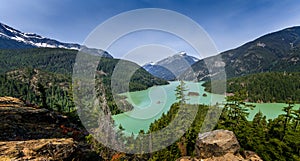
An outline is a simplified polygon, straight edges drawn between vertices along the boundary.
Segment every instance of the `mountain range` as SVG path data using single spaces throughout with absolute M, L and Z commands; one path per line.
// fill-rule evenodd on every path
M 126 63 L 128 68 L 133 67 L 138 69 L 132 77 L 133 79 L 130 83 L 130 90 L 139 90 L 146 89 L 154 85 L 158 85 L 167 84 L 167 82 L 151 75 L 144 69 L 133 62 L 113 58 L 108 52 L 101 49 L 89 48 L 85 46 L 77 44 L 59 42 L 59 41 L 47 38 L 34 34 L 24 33 L 20 31 L 1 23 L 0 24 L 0 75 L 12 71 L 17 71 L 24 68 L 35 69 L 56 74 L 63 74 L 70 77 L 73 72 L 73 67 L 75 63 L 78 51 L 102 57 L 99 61 L 98 68 L 104 75 L 102 76 L 108 88 L 110 85 L 110 79 L 115 67 L 119 62 Z M 95 57 L 96 60 L 98 57 Z
M 206 58 L 199 61 L 192 65 L 192 69 L 190 69 L 182 74 L 179 78 L 186 80 L 190 80 L 196 76 L 198 80 L 205 80 L 211 75 L 216 73 L 209 73 L 207 68 L 205 62 L 211 62 L 218 57 L 222 58 L 225 65 L 226 74 L 228 78 L 242 76 L 257 73 L 277 71 L 295 72 L 300 71 L 300 27 L 292 27 L 285 29 L 265 35 L 243 45 L 237 48 L 223 52 L 218 55 Z
M 192 56 L 190 56 L 186 53 L 184 52 L 180 52 L 176 54 L 163 59 L 155 63 L 149 63 L 144 65 L 143 68 L 147 70 L 148 72 L 157 77 L 167 80 L 176 80 L 179 75 L 183 74 L 187 69 L 191 67 L 191 65 L 198 61 L 199 59 Z
M 9 26 L 2 23 L 0 23 L 0 48 L 3 49 L 27 48 L 42 47 L 55 48 L 59 48 L 72 49 L 79 50 L 81 46 L 82 45 L 70 43 L 63 43 L 56 40 L 51 39 L 43 37 L 39 35 L 32 33 L 24 33 Z
M 99 49 L 89 48 L 85 46 L 73 43 L 66 43 L 60 42 L 56 40 L 48 38 L 46 38 L 34 33 L 24 33 L 9 26 L 2 23 L 0 23 L 0 49 L 16 49 L 37 48 L 61 48 L 66 49 L 79 50 L 83 52 L 95 55 L 112 58 L 112 56 L 107 52 L 103 50 Z
M 217 57 L 221 57 L 225 65 L 226 74 L 228 78 L 243 76 L 255 73 L 269 72 L 276 71 L 296 72 L 300 70 L 300 27 L 297 26 L 288 28 L 275 32 L 267 34 L 234 49 L 223 52 L 215 56 L 208 57 L 200 60 L 194 57 L 190 56 L 183 52 L 173 55 L 155 63 L 150 63 L 143 66 L 143 68 L 154 76 L 167 80 L 174 80 L 178 79 L 189 80 L 194 80 L 195 76 L 199 80 L 205 80 L 215 73 L 209 73 L 205 62 L 213 62 Z M 95 55 L 105 56 L 103 57 L 113 58 L 109 53 L 101 49 L 93 49 L 77 44 L 60 42 L 56 40 L 43 37 L 33 33 L 24 33 L 0 22 L 0 49 L 16 49 L 39 48 L 59 48 L 71 50 L 78 50 Z
M 80 45 L 64 43 L 34 34 L 25 34 L 6 25 L 1 24 L 0 37 L 0 96 L 11 96 L 20 98 L 0 97 L 0 127 L 1 131 L 0 160 L 14 160 L 31 159 L 77 160 L 77 154 L 83 160 L 196 160 L 207 160 L 299 160 L 299 109 L 294 110 L 290 100 L 299 100 L 300 88 L 299 76 L 300 46 L 300 27 L 294 27 L 268 34 L 234 49 L 201 60 L 197 60 L 183 52 L 154 63 L 146 65 L 142 68 L 135 63 L 129 61 L 116 59 L 102 49 L 91 49 Z M 168 82 L 153 76 L 155 73 L 165 79 L 181 79 L 190 80 L 195 75 L 199 81 L 217 73 L 208 72 L 205 62 L 212 62 L 212 66 L 224 66 L 228 77 L 238 77 L 229 79 L 227 83 L 229 97 L 228 108 L 223 109 L 216 106 L 182 104 L 178 103 L 171 105 L 170 110 L 149 125 L 149 132 L 141 130 L 138 135 L 125 137 L 121 123 L 117 131 L 104 129 L 103 119 L 110 119 L 110 115 L 116 115 L 133 109 L 127 101 L 123 95 L 116 101 L 111 87 L 117 85 L 117 93 L 125 93 L 128 85 L 130 91 L 137 91 L 144 90 L 152 86 L 169 84 Z M 101 55 L 107 58 L 101 58 L 95 74 L 95 98 L 100 100 L 92 102 L 83 95 L 79 107 L 75 107 L 73 89 L 89 93 L 94 93 L 79 86 L 84 81 L 71 83 L 73 70 L 78 50 L 95 55 Z M 183 136 L 166 148 L 149 154 L 143 154 L 143 148 L 152 148 L 152 144 L 143 141 L 144 135 L 169 127 L 170 122 L 175 121 L 175 129 L 183 130 L 177 127 L 186 121 L 188 114 L 196 110 L 194 120 Z M 113 134 L 108 137 L 114 145 L 120 145 L 121 150 L 125 142 L 131 150 L 134 141 L 142 145 L 138 154 L 128 154 L 110 149 L 96 141 L 82 126 L 76 111 L 83 114 L 92 112 L 89 119 L 88 127 L 96 127 L 91 131 L 96 132 L 103 130 L 109 134 Z M 248 111 L 248 104 L 241 101 L 246 95 L 249 101 L 272 102 L 289 99 L 288 105 L 282 105 L 284 113 L 276 118 L 267 120 L 266 113 L 258 112 L 251 121 L 247 121 Z M 210 128 L 234 130 L 235 136 L 232 132 L 221 130 L 204 133 L 198 133 L 202 129 L 206 115 L 218 122 L 214 128 L 210 122 L 206 125 Z M 126 68 L 117 77 L 113 77 L 115 69 L 119 62 L 126 63 Z M 163 133 L 159 139 L 167 141 L 174 136 L 174 131 L 170 130 Z M 103 118 L 93 113 L 101 109 L 93 107 L 98 103 L 107 116 Z M 129 83 L 125 79 L 131 69 L 138 69 L 133 74 Z M 184 98 L 182 91 L 186 89 L 182 86 L 177 86 L 179 97 Z M 222 57 L 223 63 L 216 62 L 218 57 Z M 213 83 L 208 81 L 206 89 Z M 90 72 L 85 68 L 79 68 L 86 72 Z M 113 85 L 111 79 L 118 80 Z M 251 149 L 257 153 L 251 152 L 244 149 Z M 277 73 L 272 71 L 287 71 Z M 118 137 L 120 141 L 113 141 Z M 149 74 L 145 69 L 153 74 Z M 260 74 L 250 74 L 264 72 Z

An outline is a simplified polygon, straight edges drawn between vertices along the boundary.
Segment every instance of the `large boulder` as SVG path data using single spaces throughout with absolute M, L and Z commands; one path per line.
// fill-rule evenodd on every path
M 256 153 L 249 151 L 244 151 L 240 154 L 240 146 L 238 141 L 236 137 L 232 131 L 224 130 L 217 130 L 213 131 L 204 133 L 198 135 L 195 146 L 197 155 L 195 157 L 191 157 L 187 156 L 177 159 L 177 161 L 231 161 L 262 161 L 262 160 Z
M 213 131 L 204 133 L 198 135 L 198 137 L 196 141 L 196 152 L 198 157 L 202 158 L 219 157 L 229 153 L 232 154 L 236 154 L 239 152 L 240 146 L 238 141 L 236 137 L 232 131 L 224 130 L 217 130 Z
M 176 160 L 178 161 L 262 161 L 262 160 L 258 155 L 254 153 L 253 155 L 245 157 L 243 157 L 240 155 L 239 154 L 235 155 L 231 153 L 228 153 L 222 156 L 216 157 L 212 157 L 204 159 L 200 159 L 195 157 L 183 157 Z M 251 153 L 253 153 L 252 151 Z

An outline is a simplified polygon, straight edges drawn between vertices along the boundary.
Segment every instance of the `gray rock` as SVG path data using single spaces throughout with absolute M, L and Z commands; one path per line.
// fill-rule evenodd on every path
M 229 153 L 234 154 L 238 153 L 240 148 L 240 147 L 239 143 L 236 137 L 232 131 L 224 130 L 217 130 L 200 134 L 199 133 L 196 143 L 196 152 L 198 157 L 203 159 L 213 157 L 217 157 L 222 156 Z

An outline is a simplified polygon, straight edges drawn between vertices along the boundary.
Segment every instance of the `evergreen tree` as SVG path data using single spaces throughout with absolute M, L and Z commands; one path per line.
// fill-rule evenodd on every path
M 253 109 L 255 106 L 251 104 L 246 104 L 244 101 L 247 97 L 246 91 L 245 90 L 241 90 L 243 91 L 235 92 L 233 96 L 228 96 L 227 99 L 227 103 L 226 103 L 224 108 L 225 112 L 228 116 L 229 121 L 230 121 L 232 126 L 234 127 L 240 123 L 242 121 L 247 121 L 247 118 L 249 114 L 249 109 Z
M 176 100 L 180 101 L 179 102 L 179 103 L 184 104 L 185 104 L 188 99 L 186 97 L 185 92 L 188 90 L 185 83 L 183 83 L 185 82 L 181 80 L 179 85 L 177 86 L 175 90 L 176 92 Z
M 284 134 L 282 138 L 280 139 L 284 139 L 283 138 L 286 134 L 288 129 L 289 123 L 290 125 L 290 120 L 291 120 L 293 116 L 292 115 L 292 110 L 294 103 L 290 100 L 288 101 L 287 102 L 288 106 L 284 107 L 283 110 L 285 113 L 284 115 L 283 115 L 285 119 L 284 122 Z
M 292 119 L 296 120 L 293 122 L 295 122 L 294 125 L 295 123 L 294 127 L 294 131 L 297 131 L 297 129 L 300 123 L 300 108 L 297 110 L 292 110 L 292 113 L 294 118 Z
M 40 83 L 38 83 L 38 89 L 40 93 L 40 98 L 42 103 L 42 107 L 47 108 L 48 108 L 47 103 L 46 90 L 44 86 Z

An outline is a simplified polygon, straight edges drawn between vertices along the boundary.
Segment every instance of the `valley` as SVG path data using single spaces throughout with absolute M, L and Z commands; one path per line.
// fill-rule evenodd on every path
M 132 134 L 132 133 L 137 134 L 142 130 L 144 131 L 148 131 L 151 123 L 160 118 L 162 114 L 168 112 L 172 104 L 176 103 L 175 92 L 176 86 L 178 86 L 180 82 L 172 82 L 168 85 L 157 86 L 149 88 L 146 90 L 128 93 L 124 94 L 127 98 L 126 100 L 134 107 L 132 111 L 127 112 L 113 116 L 116 126 L 121 125 L 124 129 L 128 136 Z M 199 96 L 187 96 L 187 103 L 190 104 L 213 105 L 220 104 L 226 104 L 225 95 L 213 94 L 205 91 L 205 87 L 201 85 L 205 82 L 185 82 L 188 90 L 185 94 L 187 95 L 190 92 L 194 92 L 199 93 Z M 260 111 L 265 115 L 267 120 L 276 118 L 280 115 L 284 114 L 283 108 L 288 105 L 285 103 L 263 103 L 245 102 L 253 105 L 256 107 L 254 109 L 247 111 L 250 113 L 246 120 L 252 121 L 255 115 Z M 296 104 L 293 109 L 297 110 L 296 109 L 300 108 L 300 104 Z M 205 92 L 206 96 L 202 96 Z
M 234 49 L 220 53 L 224 60 L 227 77 L 226 88 L 226 93 L 212 93 L 211 87 L 215 82 L 208 79 L 213 73 L 209 73 L 205 64 L 205 59 L 214 59 L 210 57 L 200 60 L 183 52 L 177 53 L 158 62 L 146 65 L 142 67 L 133 62 L 113 57 L 110 53 L 101 49 L 90 48 L 76 44 L 64 43 L 34 34 L 26 34 L 1 23 L 0 30 L 0 95 L 3 100 L 0 105 L 4 121 L 12 120 L 12 124 L 6 123 L 1 126 L 2 130 L 16 135 L 15 137 L 1 136 L 4 145 L 13 146 L 17 143 L 9 141 L 25 141 L 38 147 L 40 142 L 50 148 L 45 155 L 50 156 L 52 146 L 51 141 L 54 137 L 64 138 L 60 140 L 52 140 L 65 148 L 63 143 L 73 147 L 77 144 L 72 139 L 76 139 L 74 132 L 80 132 L 79 143 L 83 146 L 82 150 L 86 150 L 98 160 L 175 160 L 182 157 L 202 157 L 207 155 L 199 154 L 199 137 L 205 132 L 219 129 L 232 130 L 242 150 L 229 156 L 244 159 L 249 150 L 253 151 L 264 160 L 299 160 L 300 112 L 299 86 L 299 47 L 300 27 L 289 28 L 273 33 L 268 34 Z M 88 134 L 78 115 L 78 111 L 91 112 L 89 99 L 83 98 L 80 103 L 85 106 L 76 107 L 74 89 L 78 90 L 78 86 L 72 79 L 73 69 L 78 52 L 84 53 L 99 61 L 95 74 L 95 82 L 96 96 L 99 100 L 97 107 L 106 112 L 105 117 L 91 115 L 97 121 L 91 122 L 92 131 L 97 131 L 105 130 L 105 124 L 101 118 L 111 120 L 114 124 L 114 130 L 109 137 L 113 145 L 122 147 L 127 145 L 129 152 L 139 149 L 138 153 L 131 154 L 112 149 L 97 141 L 92 134 Z M 112 78 L 116 67 L 120 62 L 128 65 L 124 71 L 129 70 L 133 67 L 137 68 L 127 85 L 124 76 L 127 72 L 117 78 Z M 142 141 L 144 136 L 161 130 L 167 127 L 172 121 L 176 123 L 171 124 L 172 130 L 166 131 L 150 144 Z M 156 146 L 161 141 L 165 143 L 174 138 L 175 133 L 182 134 L 179 138 L 164 148 L 150 153 L 144 152 Z M 22 144 L 23 152 L 5 151 L 12 154 L 11 158 L 16 159 L 26 150 L 26 145 Z M 34 131 L 33 124 L 40 121 L 46 122 L 41 131 Z M 112 79 L 118 79 L 117 93 L 112 92 Z M 70 159 L 78 151 L 72 147 L 66 158 Z M 43 153 L 35 149 L 29 149 L 26 155 Z M 37 116 L 33 122 L 24 118 L 32 114 Z M 52 129 L 53 135 L 47 134 L 44 129 Z M 30 121 L 30 126 L 21 125 L 25 121 Z M 195 75 L 198 80 L 191 80 Z M 183 131 L 180 125 L 185 126 Z M 55 132 L 53 128 L 60 129 Z M 189 120 L 194 115 L 194 120 Z M 120 141 L 113 138 L 120 138 Z
M 135 133 L 133 134 L 138 134 L 141 130 L 148 131 L 150 127 L 150 124 L 161 117 L 163 113 L 167 113 L 172 105 L 177 102 L 175 95 L 175 89 L 179 84 L 178 80 L 177 82 L 172 82 L 168 85 L 157 86 L 149 88 L 146 90 L 134 92 L 124 94 L 127 98 L 126 100 L 134 106 L 134 110 L 113 116 L 116 126 L 122 125 L 122 126 L 128 134 Z M 199 93 L 199 96 L 187 96 L 187 103 L 192 104 L 215 105 L 217 102 L 220 103 L 224 102 L 224 96 L 220 95 L 216 95 L 205 92 L 203 86 L 201 86 L 203 82 L 197 83 L 190 82 L 186 82 L 186 86 L 188 90 L 186 91 L 185 96 L 190 92 L 195 92 Z M 202 95 L 205 93 L 208 95 L 204 97 Z

